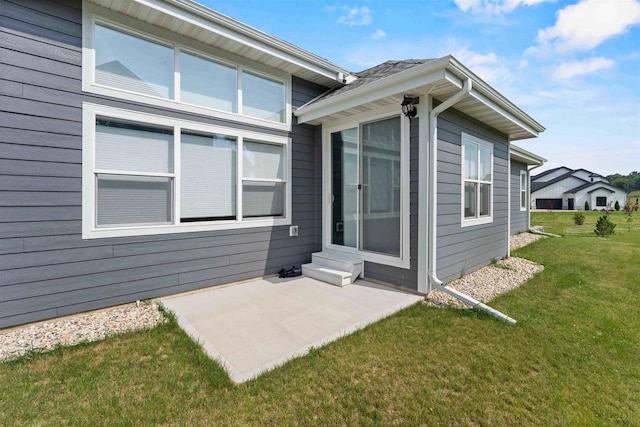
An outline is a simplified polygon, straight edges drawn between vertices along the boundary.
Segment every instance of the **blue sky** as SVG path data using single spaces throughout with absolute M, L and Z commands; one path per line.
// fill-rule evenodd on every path
M 203 4 L 256 28 L 287 41 L 353 71 L 359 71 L 391 59 L 434 58 L 452 54 L 547 128 L 539 139 L 518 141 L 519 145 L 548 159 L 541 171 L 562 165 L 574 168 L 585 168 L 604 175 L 615 173 L 627 174 L 640 169 L 640 0 L 425 0 L 421 1 L 341 0 L 198 0 Z

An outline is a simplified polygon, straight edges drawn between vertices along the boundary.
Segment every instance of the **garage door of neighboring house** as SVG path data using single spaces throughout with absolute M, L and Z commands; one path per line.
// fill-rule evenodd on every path
M 559 199 L 536 199 L 536 209 L 546 209 L 561 210 L 562 208 L 562 200 L 561 198 Z

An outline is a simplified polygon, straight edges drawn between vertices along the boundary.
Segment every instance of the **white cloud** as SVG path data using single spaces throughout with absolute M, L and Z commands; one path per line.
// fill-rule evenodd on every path
M 372 22 L 371 11 L 368 7 L 364 6 L 363 7 L 343 8 L 348 13 L 339 17 L 337 21 L 340 24 L 351 26 L 358 26 L 367 25 Z
M 377 29 L 371 36 L 373 40 L 378 40 L 383 38 L 386 37 L 386 32 L 380 29 Z
M 537 4 L 555 0 L 454 0 L 454 1 L 458 8 L 464 12 L 470 12 L 474 14 L 483 14 L 492 15 L 507 14 L 519 7 L 523 6 L 527 7 L 536 5 Z
M 554 26 L 543 29 L 538 32 L 537 39 L 539 45 L 528 49 L 527 53 L 545 52 L 550 50 L 559 52 L 584 51 L 595 47 L 612 37 L 624 33 L 631 27 L 640 23 L 640 0 L 582 0 L 576 4 L 568 6 L 557 13 L 557 20 Z
M 556 80 L 562 80 L 569 79 L 576 76 L 591 74 L 603 70 L 614 67 L 616 65 L 615 61 L 601 57 L 596 57 L 581 61 L 570 61 L 563 63 L 556 67 L 552 74 L 552 78 Z
M 495 86 L 503 87 L 509 84 L 511 78 L 511 74 L 506 66 L 501 65 L 497 55 L 493 52 L 485 54 L 481 54 L 471 51 L 466 48 L 453 50 L 453 56 L 460 60 L 466 66 L 485 81 Z

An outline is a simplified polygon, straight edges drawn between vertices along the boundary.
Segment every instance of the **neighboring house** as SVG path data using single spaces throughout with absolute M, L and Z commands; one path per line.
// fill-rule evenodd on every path
M 513 144 L 510 145 L 510 172 L 511 178 L 510 183 L 511 187 L 510 233 L 512 235 L 529 230 L 530 226 L 530 176 L 531 170 L 543 165 L 547 160 L 539 156 Z
M 626 195 L 625 191 L 610 184 L 608 178 L 584 169 L 575 170 L 565 167 L 559 167 L 541 173 L 531 178 L 531 207 L 537 209 L 582 210 L 585 206 L 585 202 L 589 203 L 590 209 L 613 209 L 617 200 L 622 209 L 626 201 Z
M 545 128 L 451 56 L 428 60 L 391 61 L 355 74 L 313 54 L 188 0 L 1 1 L 0 80 L 0 328 L 117 304 L 274 274 L 281 268 L 312 261 L 304 273 L 342 284 L 361 276 L 426 293 L 438 278 L 446 282 L 508 255 L 510 206 L 516 185 L 509 179 L 510 159 L 525 165 L 509 142 L 538 136 Z M 325 267 L 341 267 L 336 274 Z

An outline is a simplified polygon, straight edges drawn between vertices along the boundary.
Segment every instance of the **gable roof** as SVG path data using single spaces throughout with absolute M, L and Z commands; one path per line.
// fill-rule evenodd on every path
M 553 168 L 533 176 L 531 178 L 532 181 L 537 180 L 546 176 L 561 169 L 566 169 L 567 171 L 571 171 L 573 170 L 567 167 L 561 166 L 559 167 Z
M 394 105 L 399 106 L 405 95 L 417 96 L 428 95 L 443 102 L 458 93 L 463 87 L 465 81 L 469 80 L 473 89 L 452 107 L 503 133 L 513 140 L 536 137 L 539 133 L 545 131 L 544 127 L 485 82 L 455 58 L 451 55 L 440 58 L 428 60 L 422 59 L 415 60 L 389 61 L 356 74 L 357 80 L 342 88 L 338 88 L 313 100 L 294 111 L 299 123 L 319 124 L 383 107 Z
M 593 189 L 587 192 L 591 193 L 599 189 L 606 189 L 613 193 L 618 190 L 623 192 L 625 191 L 621 189 L 612 185 L 607 182 L 599 181 L 593 182 L 588 182 L 584 184 L 567 191 L 565 193 L 575 193 L 593 186 L 598 186 L 598 188 Z
M 610 189 L 603 186 L 600 186 L 600 187 L 593 189 L 589 191 L 588 192 L 588 193 L 592 193 L 598 190 L 603 189 L 609 191 L 610 193 L 614 193 L 615 191 Z

